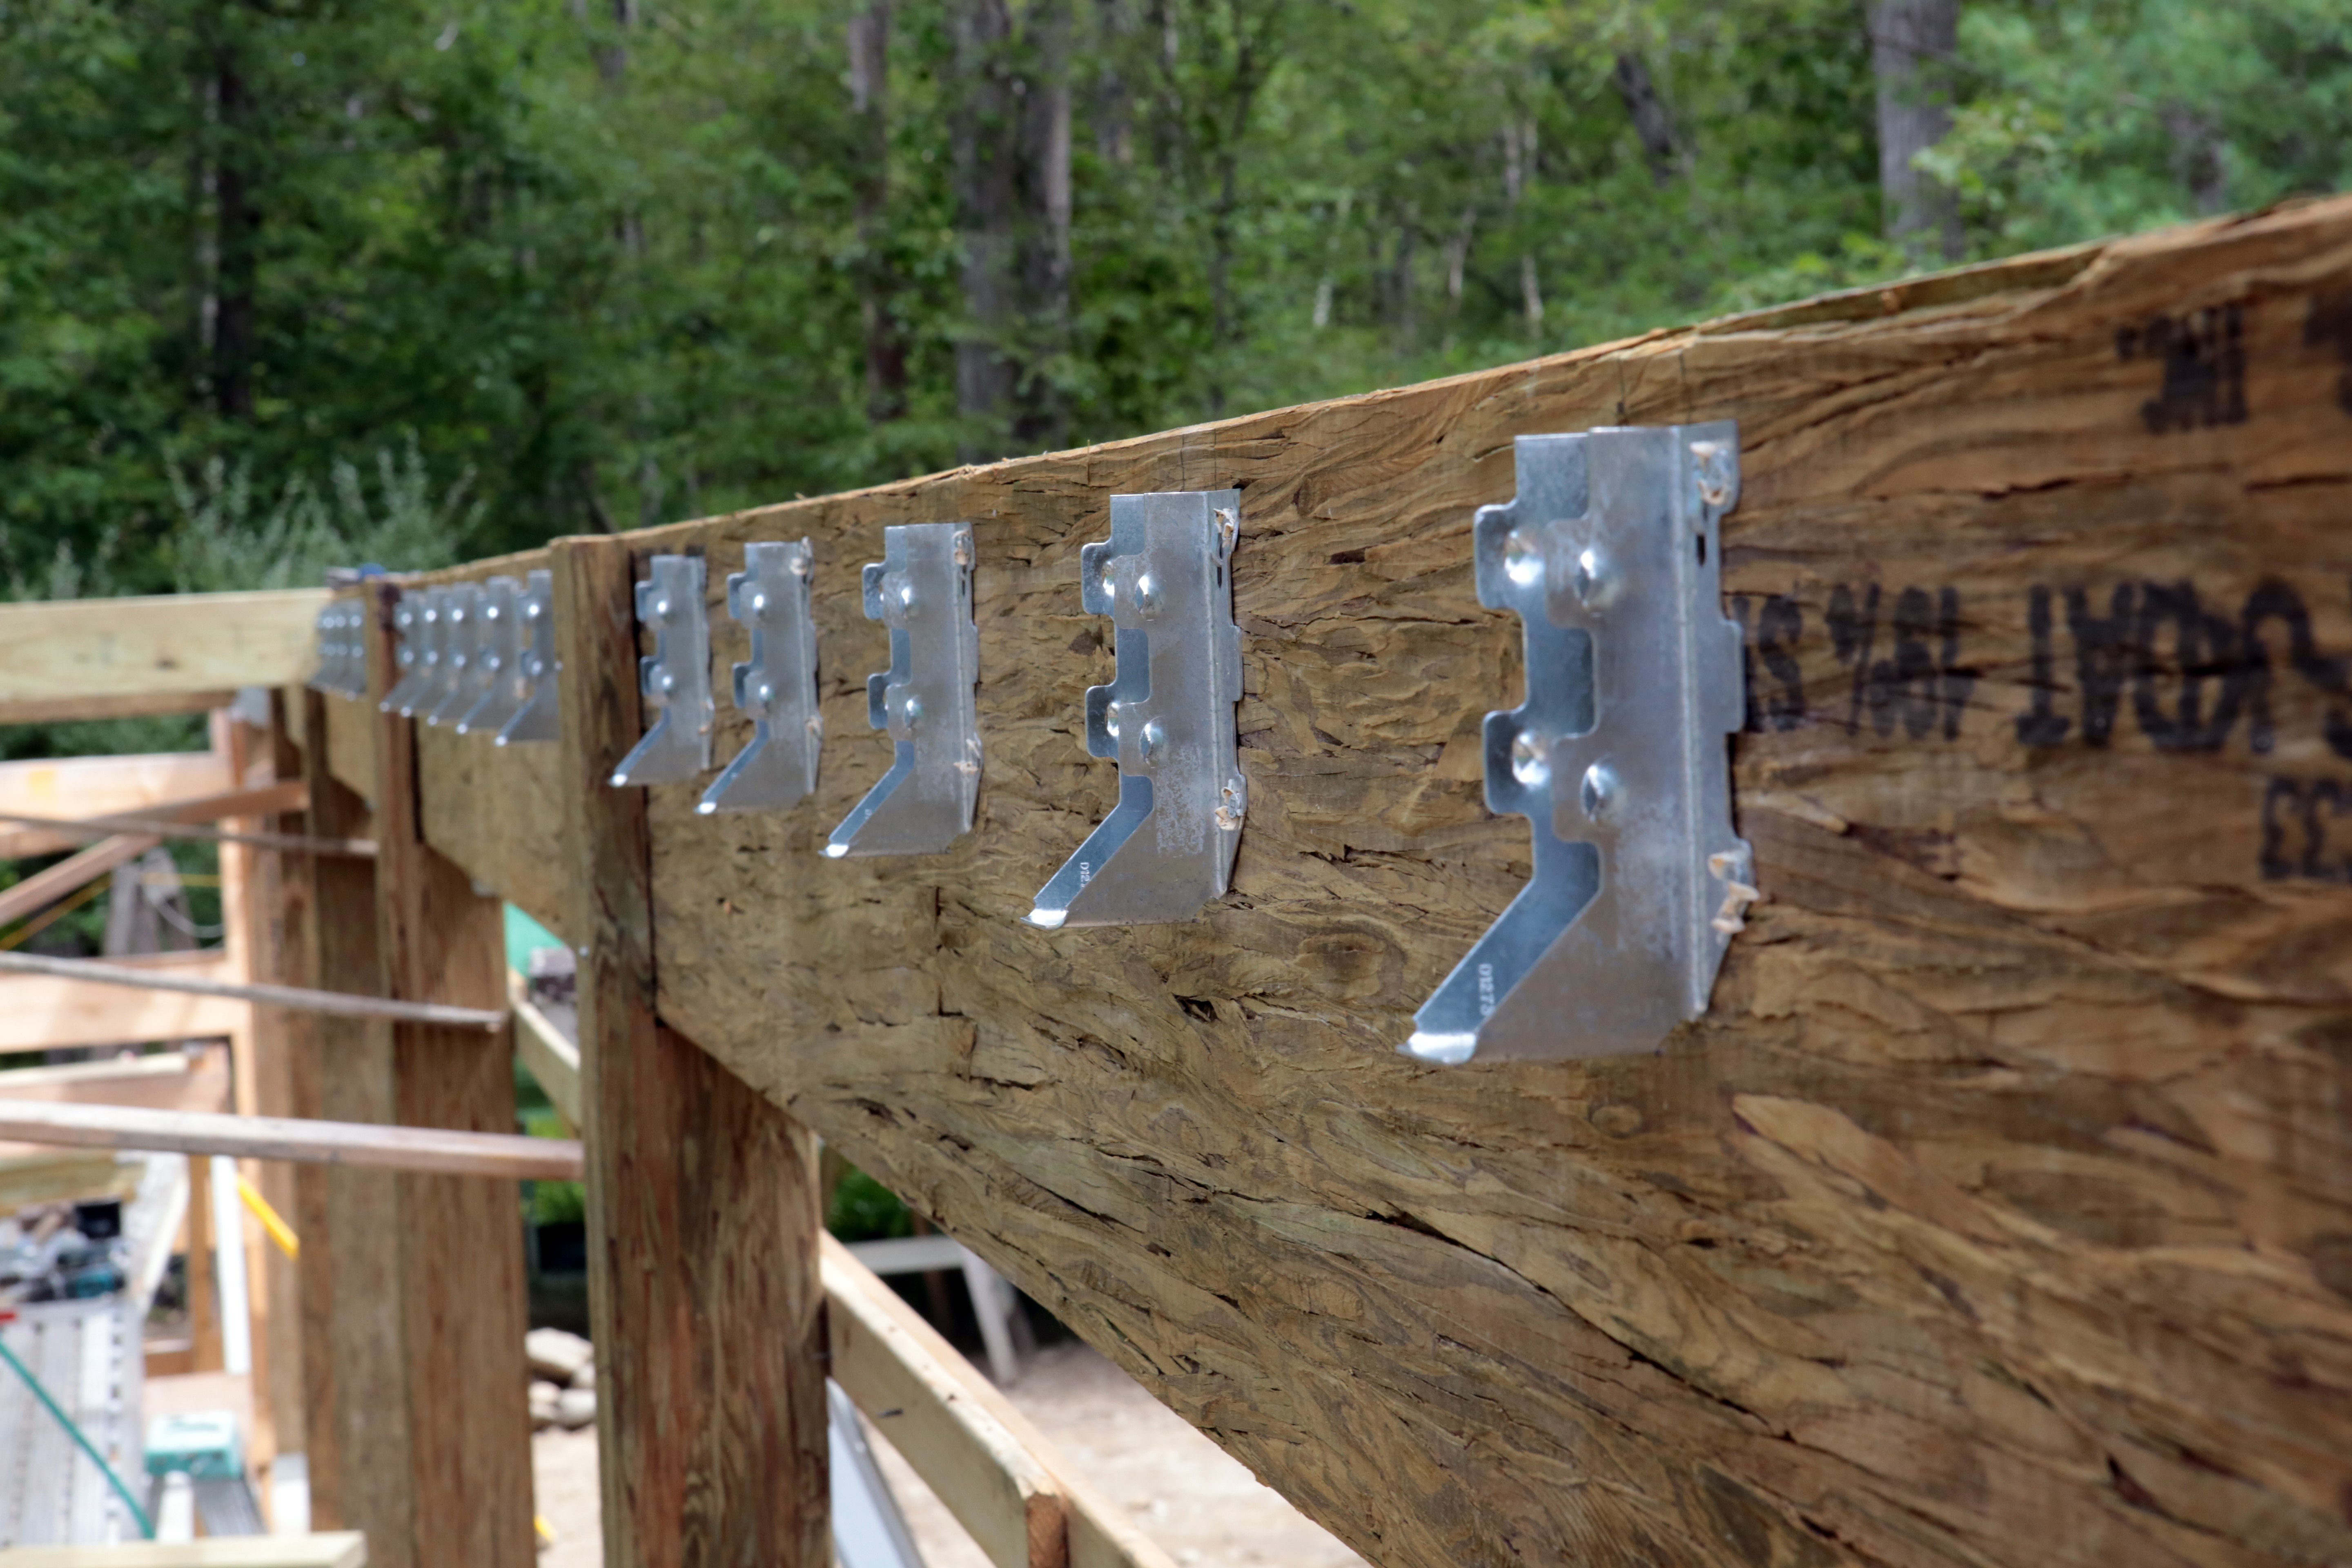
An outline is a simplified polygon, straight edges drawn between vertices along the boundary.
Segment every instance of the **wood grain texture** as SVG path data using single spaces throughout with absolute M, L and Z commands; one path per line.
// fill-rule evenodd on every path
M 399 1292 L 398 1178 L 394 1173 L 308 1164 L 297 1168 L 297 1233 L 306 1239 L 299 1267 L 305 1346 L 305 1426 L 314 1523 L 324 1530 L 356 1529 L 370 1538 L 377 1568 L 415 1568 L 415 1484 L 410 1464 L 405 1342 Z M 373 996 L 383 990 L 374 860 L 304 857 L 292 861 L 310 912 L 306 951 L 317 987 Z M 296 1046 L 291 1085 L 297 1116 L 385 1124 L 395 1120 L 389 1021 L 320 1015 Z M 302 766 L 310 795 L 304 830 L 331 837 L 373 827 L 362 794 L 331 771 L 326 744 L 329 704 L 360 705 L 305 689 Z M 372 626 L 373 647 L 383 647 L 389 628 Z
M 550 806 L 557 797 L 561 763 L 555 743 L 488 744 L 480 735 L 459 736 L 447 727 L 430 727 L 417 731 L 419 768 L 430 785 L 422 792 L 427 839 L 436 848 L 567 941 L 571 921 L 562 815 Z
M 824 1306 L 814 1140 L 784 1113 L 657 1018 L 645 792 L 612 789 L 605 782 L 634 740 L 639 715 L 627 544 L 571 541 L 555 553 L 564 731 L 559 759 L 573 906 L 565 923 L 586 937 L 579 969 L 580 1113 L 586 1148 L 590 1300 L 596 1355 L 604 1562 L 615 1568 L 698 1568 L 755 1563 L 815 1568 L 831 1563 Z
M 307 1454 L 310 1405 L 304 1386 L 304 1364 L 320 1353 L 305 1348 L 299 1261 L 274 1244 L 262 1254 L 269 1298 L 268 1399 L 280 1452 Z M 315 964 L 309 951 L 309 889 L 294 857 L 266 853 L 257 856 L 260 880 L 248 895 L 258 920 L 254 941 L 267 961 L 259 977 L 275 984 L 314 989 Z M 284 1118 L 299 1117 L 295 1077 L 316 1067 L 311 1014 L 264 1006 L 255 1009 L 261 1047 L 257 1105 L 262 1114 Z M 308 793 L 300 751 L 294 739 L 294 714 L 300 707 L 301 689 L 272 690 L 266 742 L 270 777 L 303 788 L 303 801 L 263 819 L 268 830 L 281 835 L 300 835 Z M 261 1169 L 256 1182 L 265 1201 L 282 1217 L 299 1213 L 299 1198 L 294 1167 L 271 1164 Z
M 375 730 L 380 718 L 374 705 L 390 688 L 390 679 L 375 669 L 371 662 L 371 696 L 364 700 L 327 694 L 320 713 L 327 767 L 331 775 L 357 793 L 372 812 L 377 784 L 374 749 Z
M 101 1104 L 0 1100 L 0 1138 L 54 1145 L 226 1155 L 244 1161 L 304 1162 L 521 1180 L 577 1180 L 583 1168 L 580 1144 L 571 1141 L 483 1132 Z
M 101 609 L 86 601 L 14 604 L 0 607 L 0 702 L 72 700 L 285 685 L 305 679 L 314 663 L 315 619 L 330 597 L 323 588 L 198 595 L 171 595 L 109 600 Z
M 0 1053 L 189 1039 L 222 1039 L 245 1026 L 248 1010 L 245 1003 L 222 997 L 132 989 L 80 978 L 44 974 L 12 973 L 0 980 Z M 217 952 L 187 955 L 195 961 L 138 966 L 210 979 L 227 973 Z
M 525 1352 L 527 1313 L 520 1231 L 511 1186 L 456 1175 L 402 1173 L 397 1180 L 410 1456 L 415 1469 L 415 1556 L 419 1568 L 462 1563 L 472 1568 L 527 1568 L 535 1561 Z M 498 1008 L 504 995 L 503 919 L 498 899 L 477 895 L 468 874 L 424 841 L 413 721 L 378 711 L 374 727 L 379 932 L 388 995 L 402 1001 Z M 392 1025 L 393 1121 L 402 1125 L 511 1135 L 516 1126 L 510 1034 L 397 1020 Z M 377 622 L 388 626 L 400 590 L 386 584 L 376 594 Z
M 167 803 L 220 793 L 233 787 L 224 760 L 209 752 L 49 759 L 0 763 L 0 813 L 24 813 L 36 817 L 82 818 L 110 814 L 151 810 Z M 0 858 L 12 858 L 48 854 L 78 847 L 85 839 L 0 821 Z
M 1382 1564 L 1527 1563 L 2253 1565 L 2352 1558 L 2352 203 L 2337 200 L 1987 268 L 1424 385 L 649 532 L 634 547 L 707 552 L 720 673 L 744 640 L 715 605 L 748 540 L 813 537 L 828 747 L 818 795 L 788 813 L 698 817 L 695 784 L 650 791 L 655 931 L 661 1016 L 968 1242 L 1291 1499 Z M 1737 418 L 1745 491 L 1724 528 L 1728 607 L 1749 627 L 1752 727 L 1735 742 L 1735 808 L 1768 898 L 1731 951 L 1709 1015 L 1649 1058 L 1429 1069 L 1396 1056 L 1414 1009 L 1525 880 L 1527 826 L 1482 808 L 1479 720 L 1520 697 L 1517 625 L 1475 603 L 1471 513 L 1512 493 L 1515 434 Z M 1111 493 L 1233 486 L 1244 492 L 1234 587 L 1246 673 L 1239 720 L 1251 804 L 1230 896 L 1188 925 L 1045 934 L 1019 923 L 1033 894 L 1110 805 L 1116 773 L 1083 752 L 1082 691 L 1112 672 L 1105 626 L 1078 607 L 1078 547 L 1106 536 Z M 824 862 L 815 851 L 888 759 L 864 722 L 864 676 L 887 664 L 885 632 L 860 616 L 857 573 L 890 521 L 974 524 L 986 759 L 978 832 L 939 858 Z M 721 762 L 749 729 L 722 703 Z
M 237 695 L 233 689 L 172 692 L 142 692 L 96 698 L 70 697 L 0 702 L 0 724 L 29 724 L 99 719 L 170 715 L 205 711 L 227 706 Z

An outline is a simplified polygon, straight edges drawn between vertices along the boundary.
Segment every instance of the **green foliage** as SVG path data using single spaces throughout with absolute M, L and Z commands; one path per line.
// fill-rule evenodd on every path
M 972 435 L 957 412 L 953 348 L 967 322 L 950 172 L 951 0 L 898 0 L 891 36 L 886 206 L 863 222 L 845 32 L 853 0 L 639 0 L 625 28 L 612 7 L 395 0 L 0 0 L 0 583 L 37 596 L 312 580 L 326 562 L 410 566 L 891 479 L 950 462 Z M 1073 0 L 1073 289 L 1067 340 L 1044 366 L 1080 441 L 1476 367 L 1897 273 L 1906 263 L 1880 238 L 1872 58 L 1854 0 Z M 1967 0 L 1954 132 L 1925 163 L 1962 193 L 1972 254 L 1988 257 L 2347 184 L 2352 165 L 2352 15 L 2340 0 Z M 223 193 L 233 171 L 254 205 L 251 414 L 224 408 L 219 353 L 238 293 Z M 860 279 L 887 272 L 909 369 L 904 417 L 868 418 Z M 1648 73 L 1673 131 L 1668 151 L 1644 147 L 1619 87 L 1627 60 Z
M 826 1216 L 827 1230 L 845 1242 L 907 1237 L 913 1234 L 912 1215 L 902 1201 L 869 1175 L 854 1168 L 847 1171 L 835 1190 Z
M 180 519 L 167 539 L 174 588 L 182 593 L 316 585 L 329 565 L 394 564 L 405 571 L 450 563 L 454 545 L 481 519 L 483 505 L 466 499 L 473 476 L 469 468 L 436 500 L 414 432 L 409 432 L 403 458 L 378 450 L 379 501 L 371 507 L 355 465 L 339 459 L 331 464 L 331 500 L 298 471 L 267 510 L 255 509 L 249 460 L 233 464 L 217 455 L 206 460 L 194 484 L 168 453 L 164 464 Z

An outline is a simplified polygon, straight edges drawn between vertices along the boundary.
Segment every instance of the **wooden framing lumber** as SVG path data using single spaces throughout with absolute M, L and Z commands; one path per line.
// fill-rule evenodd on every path
M 86 818 L 95 816 L 151 811 L 164 804 L 209 796 L 232 787 L 223 760 L 207 751 L 35 760 L 0 763 L 0 858 L 19 858 L 73 849 L 81 840 L 39 827 L 10 827 L 19 813 L 33 817 Z
M 202 995 L 345 1016 L 383 1018 L 503 1035 L 510 1019 L 505 1010 L 368 997 L 267 984 L 232 982 L 159 969 L 0 951 L 0 972 L 45 975 L 85 985 L 104 985 Z
M 0 923 L 11 923 L 27 918 L 160 845 L 161 839 L 151 835 L 121 835 L 110 837 L 0 891 Z M 0 959 L 22 956 L 12 952 L 0 952 Z
M 200 712 L 228 706 L 237 696 L 233 689 L 173 692 L 133 692 L 101 698 L 52 698 L 0 702 L 0 724 L 26 724 L 138 717 L 164 716 Z
M 582 1123 L 581 1070 L 578 1048 L 530 998 L 522 977 L 509 973 L 509 1005 L 514 1020 L 517 1053 L 568 1128 L 575 1131 Z
M 325 838 L 268 831 L 241 831 L 196 823 L 174 822 L 166 817 L 142 816 L 110 816 L 83 821 L 12 814 L 0 816 L 0 821 L 44 829 L 65 840 L 80 841 L 101 838 L 121 831 L 149 833 L 164 839 L 200 840 L 277 850 L 365 858 L 374 855 L 374 844 L 367 839 Z
M 0 981 L 0 1053 L 198 1039 L 225 1039 L 246 1023 L 246 1004 L 213 994 L 178 989 L 144 989 L 99 983 L 75 974 L 16 973 Z M 202 982 L 226 972 L 217 952 L 153 955 L 148 962 L 121 964 L 140 973 L 159 973 Z
M 329 597 L 324 589 L 182 595 L 0 605 L 0 702 L 75 702 L 295 684 L 306 679 L 314 661 L 315 620 Z
M 686 1564 L 748 1563 L 820 1568 L 831 1563 L 824 1303 L 816 1246 L 822 1232 L 814 1140 L 780 1109 L 663 1023 L 657 1016 L 645 794 L 607 784 L 640 725 L 629 548 L 623 542 L 572 541 L 555 553 L 563 727 L 558 766 L 573 902 L 568 925 L 581 935 L 579 1120 L 586 1145 L 590 1305 L 596 1354 L 604 1561 L 609 1568 L 686 1568 Z
M 632 548 L 704 552 L 713 595 L 750 540 L 812 538 L 828 751 L 817 794 L 787 813 L 697 815 L 698 782 L 649 792 L 654 926 L 659 1016 L 960 1237 L 1350 1544 L 1383 1564 L 1641 1556 L 1698 1565 L 2269 1563 L 2352 1554 L 2341 1501 L 2352 1481 L 2352 1169 L 2339 1109 L 2352 1100 L 2352 979 L 2339 959 L 2352 910 L 2352 412 L 2345 405 L 2352 201 L 2338 199 L 1969 270 L 1400 390 L 648 531 Z M 1515 435 L 1723 418 L 1739 421 L 1744 493 L 1723 527 L 1727 605 L 1747 636 L 1749 725 L 1734 742 L 1735 809 L 1767 897 L 1731 951 L 1708 1015 L 1652 1057 L 1435 1069 L 1397 1057 L 1415 1008 L 1525 881 L 1527 826 L 1483 808 L 1480 719 L 1520 699 L 1518 626 L 1475 604 L 1468 532 L 1475 508 L 1512 495 Z M 1234 486 L 1244 494 L 1234 575 L 1250 810 L 1229 898 L 1183 925 L 1044 934 L 1020 922 L 1035 890 L 1108 808 L 1117 781 L 1076 740 L 1084 690 L 1111 673 L 1104 625 L 1078 605 L 1078 548 L 1105 535 L 1110 494 Z M 816 847 L 886 765 L 858 677 L 888 662 L 857 586 L 887 522 L 967 520 L 976 531 L 984 757 L 980 830 L 941 858 L 822 862 Z M 744 655 L 740 628 L 714 613 L 715 668 Z M 528 874 L 481 854 L 468 868 L 494 887 Z M 721 704 L 721 763 L 748 727 Z
M 1065 1503 L 1055 1479 L 989 1409 L 973 1400 L 948 1365 L 908 1331 L 902 1317 L 883 1311 L 880 1298 L 893 1294 L 877 1280 L 871 1292 L 843 1272 L 839 1258 L 828 1248 L 824 1265 L 830 1280 L 827 1318 L 832 1374 L 850 1398 L 927 1482 L 996 1568 L 1064 1568 L 1068 1562 Z
M 403 1321 L 415 1568 L 461 1563 L 471 1568 L 530 1568 L 535 1561 L 524 1337 L 527 1322 L 521 1237 L 511 1191 L 457 1176 L 403 1173 L 397 1179 L 398 1295 Z M 504 998 L 503 921 L 498 899 L 479 896 L 467 874 L 424 841 L 412 721 L 378 711 L 374 730 L 377 903 L 385 992 L 398 1000 L 491 1010 Z M 515 1116 L 510 1037 L 473 1027 L 399 1020 L 391 1023 L 392 1118 L 398 1125 L 510 1133 Z M 391 610 L 399 589 L 381 584 L 373 589 L 374 665 L 389 670 Z
M 303 1322 L 305 1427 L 314 1524 L 360 1530 L 373 1542 L 376 1568 L 415 1568 L 414 1480 L 407 1403 L 409 1373 L 401 1307 L 397 1177 L 390 1173 L 305 1163 L 296 1167 L 296 1227 L 306 1242 L 299 1267 Z M 396 1121 L 389 1021 L 311 1014 L 310 1030 L 292 1040 L 289 1093 L 296 1116 L 386 1124 Z M 317 987 L 377 996 L 383 988 L 374 861 L 302 858 L 288 867 L 308 915 L 301 956 Z M 302 770 L 310 789 L 305 831 L 330 836 L 364 831 L 370 816 L 363 799 L 328 768 L 324 744 L 326 696 L 306 689 L 295 694 L 304 710 Z
M 83 1103 L 48 1103 L 0 1099 L 0 1138 L 37 1143 L 351 1165 L 407 1172 L 523 1180 L 577 1180 L 583 1166 L 577 1142 L 523 1136 L 232 1114 L 220 1114 Z
M 1068 1568 L 1174 1568 L 1173 1560 L 1132 1524 L 1126 1512 L 1095 1491 L 1083 1476 L 996 1387 L 846 1247 L 827 1235 L 821 1243 L 835 1374 L 852 1398 L 952 1510 L 951 1493 L 978 1490 L 973 1511 L 1006 1512 L 1003 1497 L 1044 1486 L 1059 1495 Z M 966 1468 L 1006 1440 L 1027 1461 L 1001 1483 L 975 1489 L 962 1479 Z M 897 1371 L 870 1366 L 868 1357 L 880 1352 L 905 1358 Z M 901 1442 L 901 1433 L 915 1426 L 953 1427 Z M 917 1455 L 936 1455 L 935 1468 L 926 1469 Z M 910 1394 L 924 1408 L 911 1411 L 907 1401 Z M 1011 1535 L 1000 1523 L 992 1531 L 1002 1540 Z

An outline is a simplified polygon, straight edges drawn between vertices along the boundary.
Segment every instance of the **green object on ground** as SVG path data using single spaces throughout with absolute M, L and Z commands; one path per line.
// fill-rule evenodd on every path
M 542 949 L 562 948 L 565 945 L 561 939 L 531 917 L 512 904 L 504 905 L 505 942 L 508 966 L 517 973 L 529 976 L 530 953 Z
M 237 1479 L 244 1475 L 240 1445 L 234 1415 L 225 1410 L 159 1415 L 149 1424 L 144 1467 L 151 1477 L 183 1471 L 193 1479 Z

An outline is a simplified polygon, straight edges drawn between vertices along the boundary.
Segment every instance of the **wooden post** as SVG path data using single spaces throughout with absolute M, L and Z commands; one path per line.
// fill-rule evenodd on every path
M 527 1310 L 519 1202 L 513 1184 L 471 1176 L 403 1173 L 397 1179 L 400 1301 L 406 1363 L 415 1568 L 526 1568 L 536 1560 L 524 1339 Z M 478 894 L 465 871 L 425 843 L 420 817 L 414 721 L 379 712 L 374 716 L 378 918 L 387 993 L 396 998 L 499 1008 L 504 1002 L 503 929 L 499 901 Z M 393 1121 L 411 1126 L 511 1133 L 515 1127 L 511 1034 L 399 1021 L 391 1026 Z M 377 667 L 391 670 L 390 626 L 400 590 L 384 584 L 374 594 Z
M 185 1253 L 184 1280 L 190 1323 L 190 1370 L 200 1373 L 221 1372 L 225 1360 L 210 1191 L 209 1160 L 191 1156 L 188 1161 L 189 1196 L 184 1220 Z
M 404 1344 L 399 1304 L 398 1177 L 387 1172 L 305 1164 L 295 1171 L 298 1234 L 302 1237 L 300 1302 L 304 1321 L 306 1427 L 314 1528 L 363 1530 L 378 1568 L 415 1568 Z M 385 1021 L 322 1016 L 291 1043 L 291 1093 L 296 1115 L 353 1121 L 394 1121 L 391 1026 Z M 307 892 L 309 984 L 373 996 L 383 992 L 373 860 L 304 856 L 294 862 Z M 304 690 L 303 772 L 310 793 L 305 831 L 348 837 L 373 833 L 370 806 L 329 770 L 326 735 L 330 698 Z
M 246 1252 L 251 1358 L 249 1384 L 254 1424 L 247 1437 L 248 1461 L 266 1480 L 280 1453 L 301 1451 L 299 1321 L 291 1265 L 254 1220 L 240 1208 L 238 1237 Z M 278 940 L 278 854 L 234 842 L 219 846 L 222 922 L 230 978 L 238 983 L 282 981 Z M 245 1028 L 232 1038 L 234 1104 L 240 1115 L 287 1115 L 288 1013 L 281 1007 L 248 1005 Z M 213 714 L 214 745 L 226 761 L 232 789 L 278 777 L 272 727 L 256 728 L 231 708 Z M 248 1160 L 239 1162 L 239 1174 L 281 1210 L 289 1196 L 290 1174 L 283 1168 Z M 231 831 L 253 831 L 265 826 L 259 817 L 226 818 Z M 264 1510 L 274 1510 L 274 1487 L 261 1486 Z
M 306 1364 L 299 1263 L 272 1242 L 261 1251 L 268 1300 L 268 1390 L 280 1453 L 307 1453 L 308 1444 L 304 1380 Z M 291 874 L 294 857 L 263 849 L 253 854 L 257 875 L 248 895 L 257 913 L 252 924 L 257 978 L 268 983 L 308 984 L 311 968 L 306 951 L 308 919 L 304 880 Z M 297 1045 L 314 1027 L 310 1014 L 278 1007 L 255 1007 L 257 1047 L 257 1105 L 261 1115 L 294 1116 L 293 1079 Z M 290 741 L 284 693 L 271 692 L 269 729 L 262 739 L 273 782 L 299 776 L 301 758 Z M 282 1215 L 292 1217 L 297 1206 L 294 1168 L 285 1163 L 261 1163 L 256 1178 L 265 1199 Z M 266 819 L 267 828 L 281 832 L 300 832 L 300 814 L 278 813 Z
M 572 939 L 586 942 L 578 979 L 592 1320 L 596 1352 L 605 1564 L 616 1568 L 747 1563 L 818 1568 L 830 1562 L 822 1293 L 814 1141 L 794 1121 L 656 1017 L 647 795 L 606 782 L 640 731 L 631 550 L 622 541 L 563 541 L 554 551 L 556 612 L 562 664 L 562 790 L 574 895 Z

